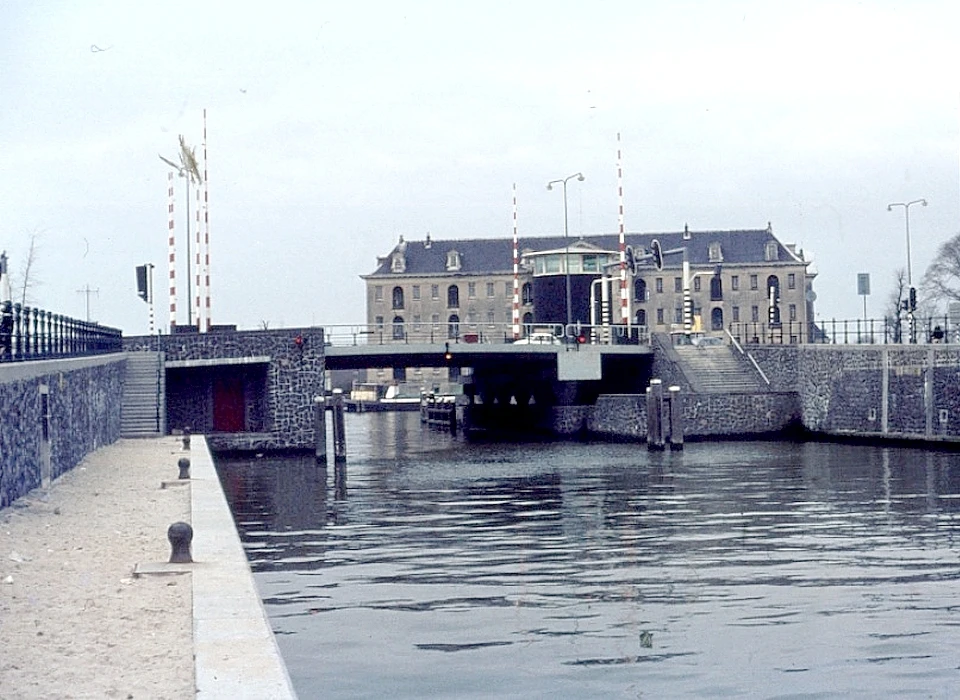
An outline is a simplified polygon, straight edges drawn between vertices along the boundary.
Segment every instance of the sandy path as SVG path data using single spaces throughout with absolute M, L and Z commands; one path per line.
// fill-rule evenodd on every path
M 180 445 L 172 438 L 153 440 L 122 440 L 89 456 L 78 468 L 58 479 L 46 493 L 38 489 L 0 512 L 0 699 L 41 698 L 189 698 L 195 695 L 190 574 L 132 577 L 135 564 L 167 561 L 170 552 L 165 533 L 170 522 L 189 519 L 189 486 L 160 489 L 161 480 L 176 480 Z

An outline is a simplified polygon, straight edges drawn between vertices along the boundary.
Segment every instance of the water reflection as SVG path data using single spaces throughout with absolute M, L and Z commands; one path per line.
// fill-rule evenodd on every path
M 772 443 L 689 444 L 682 453 L 647 453 L 643 446 L 570 443 L 472 445 L 421 428 L 415 414 L 364 414 L 349 416 L 346 478 L 316 467 L 312 459 L 230 461 L 220 465 L 222 478 L 291 674 L 302 697 L 418 697 L 661 696 L 894 695 L 947 696 L 960 679 L 952 650 L 960 639 L 953 616 L 957 574 L 958 455 L 907 449 Z

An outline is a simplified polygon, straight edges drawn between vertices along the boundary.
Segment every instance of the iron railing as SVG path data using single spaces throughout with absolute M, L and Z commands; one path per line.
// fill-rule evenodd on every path
M 122 334 L 120 330 L 91 322 L 82 321 L 40 309 L 6 301 L 0 309 L 0 362 L 12 362 L 92 355 L 119 352 L 122 348 Z
M 949 316 L 929 316 L 910 319 L 893 317 L 870 319 L 821 320 L 815 323 L 787 322 L 776 324 L 758 322 L 732 323 L 727 329 L 732 337 L 742 345 L 811 343 L 816 344 L 895 344 L 960 343 L 960 320 Z
M 325 344 L 338 346 L 359 345 L 417 344 L 456 343 L 508 344 L 515 342 L 512 324 L 496 323 L 462 322 L 458 323 L 407 322 L 360 325 L 337 325 L 324 327 Z M 649 340 L 648 328 L 644 326 L 597 325 L 573 324 L 566 328 L 563 324 L 537 323 L 521 325 L 521 339 L 533 334 L 550 333 L 561 343 L 582 344 L 647 344 Z

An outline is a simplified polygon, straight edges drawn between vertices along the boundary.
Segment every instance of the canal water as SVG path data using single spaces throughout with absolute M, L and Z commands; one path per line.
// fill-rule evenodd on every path
M 219 460 L 220 474 L 284 658 L 301 698 L 390 698 L 956 697 L 960 687 L 960 455 L 916 449 L 765 442 L 691 443 L 681 452 L 649 453 L 643 445 L 598 443 L 474 444 L 420 427 L 417 413 L 349 414 L 346 474 L 317 468 L 311 458 Z

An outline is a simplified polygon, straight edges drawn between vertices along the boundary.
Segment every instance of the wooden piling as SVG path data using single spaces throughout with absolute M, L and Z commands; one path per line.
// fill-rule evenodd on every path
M 345 462 L 346 458 L 346 441 L 344 419 L 345 409 L 344 411 L 345 404 L 342 390 L 338 389 L 334 389 L 332 399 L 333 425 L 334 461 L 337 463 Z
M 318 395 L 314 397 L 314 418 L 315 440 L 315 455 L 317 463 L 326 465 L 327 461 L 326 436 L 326 401 L 324 395 Z
M 649 450 L 665 450 L 663 423 L 663 402 L 662 381 L 658 379 L 652 379 L 646 391 L 647 403 L 647 444 Z
M 672 450 L 682 450 L 684 442 L 682 399 L 680 394 L 681 388 L 678 386 L 672 386 L 668 388 L 669 406 L 669 433 L 670 445 Z

